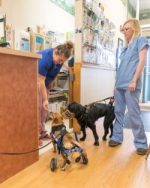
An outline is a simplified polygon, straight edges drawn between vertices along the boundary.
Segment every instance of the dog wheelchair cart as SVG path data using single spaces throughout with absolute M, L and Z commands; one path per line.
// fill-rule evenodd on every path
M 78 161 L 82 160 L 82 163 L 86 165 L 88 164 L 88 159 L 86 155 L 84 153 L 82 148 L 74 144 L 72 144 L 72 147 L 68 149 L 63 145 L 63 138 L 68 132 L 67 133 L 65 126 L 56 137 L 51 131 L 50 135 L 53 143 L 56 144 L 57 148 L 58 155 L 59 154 L 60 154 L 64 160 L 64 162 L 61 168 L 63 170 L 65 170 L 65 168 L 67 164 L 71 164 L 71 162 L 68 157 L 70 156 L 68 155 L 75 152 L 79 152 L 79 156 L 75 159 L 75 162 L 80 162 Z M 57 168 L 58 164 L 57 166 L 57 157 L 53 157 L 50 162 L 50 167 L 51 171 L 53 171 L 54 172 Z

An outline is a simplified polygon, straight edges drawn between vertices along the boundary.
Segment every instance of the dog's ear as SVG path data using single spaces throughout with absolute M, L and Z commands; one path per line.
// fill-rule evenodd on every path
M 68 105 L 68 109 L 69 109 L 76 106 L 78 104 L 75 102 L 73 102 Z
M 63 116 L 59 113 L 55 112 L 54 114 L 53 112 L 53 118 L 52 125 L 63 124 L 64 124 L 63 120 Z
M 58 119 L 64 120 L 63 119 L 63 117 L 61 113 L 57 113 L 57 115 L 56 115 Z
M 71 103 L 70 104 L 70 105 L 74 105 L 78 103 L 74 101 Z
M 56 118 L 54 118 L 52 122 L 52 124 L 58 124 L 59 122 L 60 121 Z
M 56 112 L 51 112 L 50 115 L 53 120 L 56 119 L 60 118 L 59 117 L 58 113 Z
M 59 117 L 57 112 L 54 112 L 53 114 L 53 118 L 56 119 L 57 118 L 58 120 L 58 116 Z
M 53 119 L 53 112 L 48 112 L 47 116 L 47 120 Z
M 78 111 L 79 111 L 82 106 L 78 103 L 77 102 L 73 102 L 69 104 L 68 109 L 70 111 L 74 113 Z

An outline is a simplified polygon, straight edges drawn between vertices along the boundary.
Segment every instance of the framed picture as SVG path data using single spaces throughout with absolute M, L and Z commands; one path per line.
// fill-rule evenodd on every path
M 118 38 L 118 44 L 116 52 L 116 71 L 119 67 L 120 63 L 120 56 L 123 46 L 123 40 L 120 38 Z

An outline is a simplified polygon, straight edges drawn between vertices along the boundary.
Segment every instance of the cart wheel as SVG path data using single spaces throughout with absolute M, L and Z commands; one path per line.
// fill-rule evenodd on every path
M 84 154 L 80 155 L 82 156 L 83 164 L 87 165 L 88 163 L 88 159 L 86 155 Z
M 81 156 L 80 156 L 76 158 L 75 161 L 76 163 L 80 162 L 81 158 Z
M 52 158 L 50 163 L 50 167 L 51 171 L 53 171 L 54 172 L 57 168 L 57 159 L 56 158 Z

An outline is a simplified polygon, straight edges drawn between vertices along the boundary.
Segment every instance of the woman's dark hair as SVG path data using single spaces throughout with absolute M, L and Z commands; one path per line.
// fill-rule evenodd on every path
M 74 46 L 73 43 L 69 41 L 70 42 L 67 42 L 63 44 L 61 44 L 54 48 L 57 50 L 55 51 L 56 55 L 62 55 L 62 54 L 68 59 L 72 54 Z

